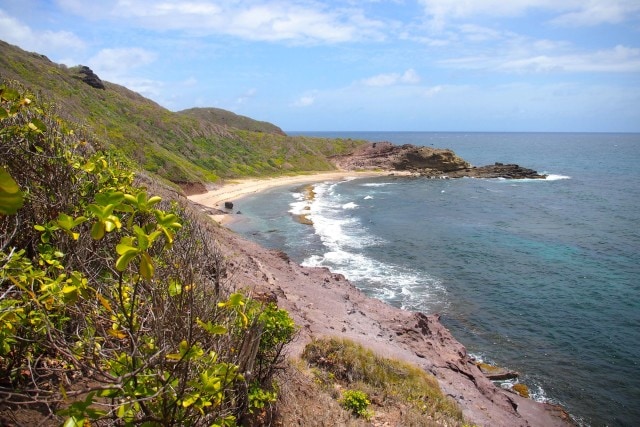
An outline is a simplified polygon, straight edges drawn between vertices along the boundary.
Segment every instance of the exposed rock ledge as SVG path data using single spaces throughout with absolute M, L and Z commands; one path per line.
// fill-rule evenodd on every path
M 450 150 L 406 144 L 399 146 L 389 142 L 372 142 L 359 147 L 351 154 L 333 157 L 333 162 L 338 168 L 346 170 L 373 170 L 377 169 L 386 170 L 409 171 L 421 176 L 454 178 L 465 177 L 520 179 L 543 179 L 547 175 L 542 175 L 531 169 L 523 168 L 518 165 L 497 163 L 492 165 L 477 167 L 473 166 Z
M 549 427 L 574 425 L 567 414 L 558 406 L 539 403 L 499 388 L 492 383 L 471 360 L 465 349 L 439 321 L 439 315 L 429 315 L 397 309 L 378 300 L 366 296 L 343 277 L 324 268 L 303 267 L 291 261 L 283 252 L 266 249 L 245 240 L 227 229 L 217 228 L 218 239 L 231 264 L 229 274 L 245 286 L 268 297 L 290 312 L 296 322 L 302 329 L 298 340 L 293 343 L 289 353 L 297 357 L 311 337 L 338 336 L 359 342 L 384 357 L 393 357 L 413 363 L 434 374 L 444 392 L 457 401 L 467 418 L 479 426 L 532 426 Z

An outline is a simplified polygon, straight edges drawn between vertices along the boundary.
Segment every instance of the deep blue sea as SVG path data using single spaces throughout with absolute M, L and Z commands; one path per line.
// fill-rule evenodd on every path
M 562 404 L 582 426 L 640 426 L 640 162 L 640 134 L 524 133 L 327 132 L 301 134 L 329 137 L 344 137 L 449 148 L 473 164 L 516 163 L 551 175 L 547 180 L 458 179 L 454 180 L 394 177 L 359 179 L 315 184 L 316 196 L 310 207 L 313 227 L 295 221 L 293 213 L 300 212 L 306 204 L 299 187 L 274 189 L 237 202 L 243 214 L 231 227 L 265 246 L 284 250 L 298 263 L 324 266 L 341 273 L 368 294 L 405 309 L 441 314 L 443 323 L 476 357 L 521 372 L 520 382 L 527 384 L 536 398 Z

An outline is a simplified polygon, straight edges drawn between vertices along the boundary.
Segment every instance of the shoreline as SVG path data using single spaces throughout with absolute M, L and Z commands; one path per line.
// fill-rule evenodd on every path
M 384 176 L 409 176 L 409 173 L 394 171 L 329 171 L 327 172 L 314 172 L 309 174 L 266 178 L 244 178 L 225 182 L 204 193 L 187 196 L 190 201 L 203 207 L 215 210 L 216 212 L 207 214 L 216 222 L 224 226 L 234 219 L 232 210 L 224 208 L 224 202 L 230 202 L 234 203 L 243 198 L 266 190 L 283 186 L 307 184 L 329 181 L 338 181 L 350 178 L 362 178 Z
M 290 260 L 284 252 L 265 248 L 236 234 L 225 226 L 236 216 L 228 212 L 210 215 L 220 225 L 219 232 L 235 267 L 235 275 L 243 286 L 258 294 L 275 298 L 279 306 L 287 310 L 301 328 L 299 339 L 290 345 L 290 357 L 299 357 L 306 344 L 315 338 L 332 337 L 347 338 L 359 343 L 385 357 L 393 357 L 419 366 L 436 377 L 442 390 L 459 404 L 466 417 L 478 426 L 566 426 L 575 425 L 564 409 L 556 405 L 539 402 L 502 389 L 489 380 L 468 354 L 465 347 L 441 324 L 437 314 L 428 315 L 396 308 L 380 300 L 367 296 L 343 276 L 324 268 L 301 266 Z M 239 180 L 218 187 L 205 193 L 189 196 L 189 200 L 203 208 L 223 211 L 225 201 L 235 202 L 244 197 L 269 189 L 282 186 L 378 176 L 398 176 L 398 173 L 337 171 L 289 177 Z

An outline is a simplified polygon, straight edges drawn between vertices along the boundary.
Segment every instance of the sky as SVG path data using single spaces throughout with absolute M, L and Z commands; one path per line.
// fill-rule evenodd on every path
M 640 132 L 640 0 L 225 0 L 51 0 L 0 0 L 0 39 L 69 66 L 88 65 L 101 79 L 126 86 L 173 111 L 194 107 L 218 107 L 257 119 L 272 122 L 286 131 L 495 131 Z

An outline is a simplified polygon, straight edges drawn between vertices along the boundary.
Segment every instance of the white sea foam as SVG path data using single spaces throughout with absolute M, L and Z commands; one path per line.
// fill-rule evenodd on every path
M 436 306 L 441 307 L 445 299 L 446 291 L 439 281 L 431 277 L 417 274 L 389 264 L 383 263 L 358 253 L 341 250 L 333 250 L 320 255 L 313 255 L 304 260 L 302 265 L 309 266 L 320 266 L 329 267 L 332 271 L 342 274 L 351 281 L 358 284 L 365 284 L 362 289 L 368 294 L 381 300 L 399 303 L 402 309 L 418 309 L 428 312 L 430 307 Z
M 535 386 L 529 388 L 530 393 L 530 397 L 534 400 L 543 403 L 550 402 L 550 400 L 547 396 L 545 390 L 540 386 L 536 384 Z
M 548 174 L 546 178 L 547 181 L 554 181 L 558 180 L 571 179 L 571 178 L 572 177 L 563 175 L 555 174 Z
M 373 199 L 373 196 L 369 195 L 368 195 L 364 197 L 364 200 L 368 200 Z
M 307 213 L 310 208 L 310 204 L 306 201 L 301 201 L 297 202 L 294 202 L 290 204 L 290 208 L 288 212 L 294 215 L 300 215 L 304 213 Z
M 365 292 L 374 297 L 399 305 L 403 308 L 412 309 L 428 310 L 433 307 L 443 308 L 446 292 L 439 280 L 406 267 L 389 264 L 370 257 L 363 253 L 363 249 L 375 245 L 383 245 L 384 241 L 374 235 L 354 216 L 348 212 L 358 206 L 352 202 L 345 203 L 335 184 L 322 184 L 315 187 L 315 197 L 310 206 L 309 216 L 313 223 L 315 232 L 320 238 L 325 249 L 323 254 L 314 254 L 305 259 L 302 264 L 308 266 L 323 266 L 343 275 L 356 284 L 360 285 Z
M 488 178 L 489 181 L 493 181 L 509 183 L 511 185 L 515 185 L 518 183 L 527 183 L 525 182 L 538 183 L 548 181 L 555 181 L 560 180 L 571 179 L 570 176 L 555 174 L 547 174 L 546 179 L 530 178 L 512 179 L 508 179 L 503 177 L 493 178 Z M 484 178 L 478 178 L 481 179 L 486 179 Z
M 365 183 L 361 184 L 361 186 L 366 187 L 383 187 L 385 186 L 392 185 L 395 183 L 389 182 L 379 182 L 381 183 L 376 182 L 374 183 Z

